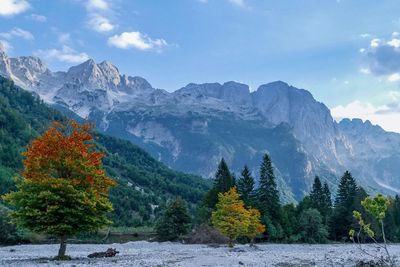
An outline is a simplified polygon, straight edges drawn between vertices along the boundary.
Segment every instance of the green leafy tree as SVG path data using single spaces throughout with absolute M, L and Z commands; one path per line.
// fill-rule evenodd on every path
M 81 125 L 71 122 L 66 125 L 56 123 L 29 145 L 25 154 L 23 177 L 17 182 L 18 191 L 6 194 L 4 198 L 9 204 L 15 207 L 12 216 L 18 227 L 30 229 L 35 232 L 43 232 L 60 237 L 60 247 L 58 255 L 59 260 L 69 258 L 65 255 L 67 238 L 81 232 L 94 231 L 110 223 L 106 216 L 108 212 L 112 210 L 112 206 L 108 199 L 108 189 L 116 183 L 106 175 L 102 167 L 102 159 L 104 154 L 96 150 L 91 133 L 92 125 Z
M 190 229 L 191 218 L 188 213 L 187 206 L 185 202 L 179 198 L 170 203 L 167 207 L 165 211 L 157 222 L 155 228 L 157 236 L 160 241 L 173 241 L 186 234 L 187 234 Z
M 383 244 L 381 245 L 377 240 L 375 236 L 375 231 L 371 228 L 371 224 L 366 222 L 359 211 L 353 211 L 353 216 L 357 221 L 359 225 L 359 230 L 356 232 L 353 228 L 349 232 L 350 239 L 358 245 L 361 251 L 368 255 L 372 256 L 380 260 L 381 260 L 389 266 L 394 267 L 396 266 L 395 259 L 390 253 L 387 245 L 387 241 L 385 233 L 384 219 L 385 219 L 387 210 L 390 203 L 389 199 L 379 194 L 373 198 L 368 196 L 360 203 L 364 208 L 373 218 L 379 222 L 382 236 Z M 385 257 L 382 257 L 382 255 L 374 255 L 369 252 L 362 247 L 360 240 L 360 236 L 361 232 L 367 233 L 367 236 L 373 240 L 379 249 L 383 249 L 385 252 Z
M 284 232 L 284 241 L 289 242 L 298 240 L 295 237 L 296 232 L 297 234 L 298 224 L 297 217 L 296 208 L 293 204 L 288 204 L 282 207 L 282 209 L 281 224 Z
M 245 166 L 237 183 L 237 188 L 242 200 L 243 200 L 246 206 L 254 206 L 254 202 L 255 192 L 254 190 L 255 184 L 254 178 L 251 175 L 250 171 L 247 166 Z
M 311 208 L 303 211 L 302 212 L 299 217 L 299 227 L 301 240 L 308 243 L 323 243 L 327 241 L 328 234 L 329 234 L 327 229 L 324 223 L 323 224 L 323 219 L 319 211 L 316 209 Z

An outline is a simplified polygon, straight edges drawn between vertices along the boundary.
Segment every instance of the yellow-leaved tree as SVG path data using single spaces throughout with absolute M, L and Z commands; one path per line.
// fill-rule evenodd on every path
M 258 234 L 265 231 L 265 227 L 261 224 L 259 211 L 255 209 L 246 209 L 235 187 L 232 187 L 229 191 L 218 195 L 218 202 L 216 205 L 216 210 L 213 212 L 211 217 L 213 225 L 223 234 L 229 238 L 228 247 L 234 247 L 234 241 L 239 236 L 246 236 L 252 239 Z
M 250 209 L 248 210 L 249 214 L 249 220 L 250 220 L 245 236 L 249 237 L 251 241 L 250 245 L 253 246 L 255 237 L 260 234 L 265 232 L 266 228 L 265 227 L 261 222 L 260 217 L 260 212 L 256 209 Z

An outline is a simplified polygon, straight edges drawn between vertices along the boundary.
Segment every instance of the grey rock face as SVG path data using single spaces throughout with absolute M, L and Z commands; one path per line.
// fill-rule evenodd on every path
M 261 85 L 255 92 L 250 92 L 248 85 L 231 81 L 223 84 L 218 83 L 190 84 L 172 93 L 152 87 L 144 78 L 119 74 L 118 68 L 106 61 L 97 64 L 91 59 L 64 72 L 51 72 L 38 58 L 30 57 L 9 58 L 0 48 L 0 74 L 12 79 L 21 87 L 37 93 L 49 104 L 57 104 L 74 112 L 83 118 L 95 121 L 100 130 L 115 136 L 127 139 L 144 147 L 157 158 L 172 167 L 183 171 L 196 173 L 207 177 L 212 176 L 220 158 L 224 157 L 234 171 L 238 172 L 247 163 L 256 175 L 263 153 L 271 153 L 279 179 L 279 183 L 287 199 L 300 198 L 308 190 L 314 175 L 319 174 L 334 188 L 337 184 L 337 177 L 348 169 L 371 191 L 377 190 L 392 193 L 400 192 L 400 153 L 400 134 L 386 132 L 378 126 L 359 120 L 344 120 L 339 123 L 334 121 L 327 107 L 314 99 L 310 92 L 296 88 L 280 81 Z

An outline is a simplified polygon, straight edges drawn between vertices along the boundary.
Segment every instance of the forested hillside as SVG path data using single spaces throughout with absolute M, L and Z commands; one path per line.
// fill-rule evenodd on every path
M 150 156 L 147 152 L 129 142 L 96 133 L 98 147 L 106 153 L 104 165 L 109 175 L 118 181 L 118 185 L 111 190 L 110 197 L 114 207 L 114 211 L 111 215 L 115 225 L 134 226 L 142 225 L 152 220 L 158 206 L 163 205 L 167 199 L 180 196 L 192 205 L 196 204 L 202 197 L 204 193 L 209 187 L 210 182 L 197 176 L 189 175 L 174 171 L 170 169 Z M 47 106 L 37 97 L 15 86 L 12 81 L 0 77 L 0 194 L 10 191 L 14 186 L 13 178 L 22 168 L 23 152 L 27 144 L 47 128 L 52 121 L 62 121 L 67 119 L 61 113 Z

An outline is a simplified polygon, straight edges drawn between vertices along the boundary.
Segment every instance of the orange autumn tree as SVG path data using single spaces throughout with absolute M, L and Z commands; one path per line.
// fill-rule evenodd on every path
M 255 209 L 246 209 L 235 187 L 233 187 L 227 192 L 218 194 L 218 202 L 216 205 L 216 210 L 212 214 L 212 223 L 221 233 L 229 238 L 228 247 L 234 247 L 233 241 L 239 236 L 246 236 L 252 239 L 252 243 L 255 236 L 265 231 L 265 227 L 261 224 L 259 211 Z
M 112 211 L 112 206 L 108 199 L 108 190 L 116 183 L 107 176 L 102 166 L 102 160 L 104 154 L 96 150 L 90 130 L 94 127 L 88 124 L 81 125 L 71 120 L 65 124 L 55 123 L 44 133 L 31 143 L 24 154 L 25 158 L 22 179 L 17 181 L 18 191 L 7 194 L 3 197 L 8 203 L 15 207 L 12 217 L 19 227 L 26 228 L 36 232 L 42 232 L 60 237 L 60 246 L 57 258 L 62 259 L 70 258 L 65 255 L 67 238 L 81 232 L 94 231 L 110 223 L 106 216 L 107 212 Z

